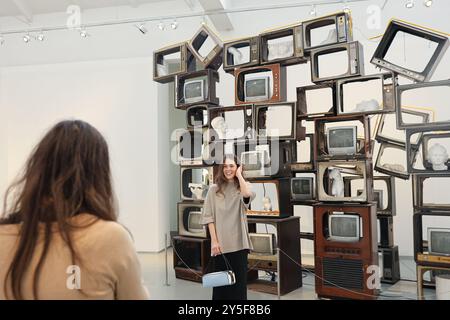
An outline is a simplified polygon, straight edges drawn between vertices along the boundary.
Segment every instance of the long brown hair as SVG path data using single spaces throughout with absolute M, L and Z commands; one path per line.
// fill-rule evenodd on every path
M 56 124 L 44 137 L 34 149 L 26 163 L 23 172 L 19 177 L 8 189 L 5 196 L 3 217 L 0 224 L 21 224 L 17 250 L 6 275 L 3 289 L 8 298 L 7 282 L 9 281 L 14 299 L 23 299 L 23 295 L 21 283 L 28 268 L 38 241 L 39 231 L 39 224 L 44 224 L 44 240 L 43 249 L 33 276 L 33 292 L 34 298 L 38 298 L 37 286 L 42 266 L 48 252 L 49 245 L 52 238 L 52 223 L 56 223 L 62 238 L 69 247 L 73 262 L 82 260 L 76 254 L 71 238 L 71 233 L 76 226 L 70 224 L 69 218 L 73 217 L 81 213 L 88 213 L 104 220 L 117 221 L 111 178 L 108 146 L 100 132 L 87 123 L 79 120 L 68 120 Z
M 236 156 L 232 154 L 226 154 L 223 159 L 222 163 L 218 164 L 217 175 L 215 179 L 215 183 L 218 187 L 216 191 L 216 193 L 221 193 L 223 196 L 223 189 L 227 182 L 228 184 L 228 180 L 224 175 L 223 171 L 226 160 L 230 160 L 234 161 L 238 168 L 239 166 Z M 234 184 L 239 191 L 240 188 L 239 181 L 237 177 L 235 176 L 233 180 Z

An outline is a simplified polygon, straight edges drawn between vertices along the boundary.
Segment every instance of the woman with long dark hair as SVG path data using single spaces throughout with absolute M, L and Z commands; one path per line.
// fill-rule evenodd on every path
M 149 297 L 147 291 L 142 284 L 140 267 L 130 234 L 117 221 L 111 177 L 108 146 L 104 138 L 94 127 L 83 121 L 61 121 L 49 131 L 35 148 L 28 160 L 21 176 L 8 190 L 5 196 L 3 216 L 0 220 L 0 300 L 5 299 L 145 299 Z
M 211 255 L 213 256 L 215 271 L 221 271 L 228 270 L 230 266 L 235 275 L 236 283 L 232 285 L 213 288 L 213 300 L 247 300 L 247 277 L 248 251 L 252 248 L 248 232 L 248 226 L 245 212 L 251 201 L 255 198 L 255 193 L 251 191 L 251 185 L 243 178 L 242 171 L 242 167 L 238 165 L 236 158 L 232 155 L 225 155 L 223 162 L 219 166 L 215 180 L 215 184 L 210 187 L 205 201 L 202 219 L 202 223 L 209 226 L 208 227 L 211 238 Z

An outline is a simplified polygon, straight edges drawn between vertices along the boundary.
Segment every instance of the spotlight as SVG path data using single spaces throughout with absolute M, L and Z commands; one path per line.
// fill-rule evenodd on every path
M 406 4 L 405 5 L 406 8 L 410 9 L 414 7 L 414 1 L 412 0 L 407 0 Z
M 424 3 L 425 6 L 427 7 L 431 7 L 433 3 L 433 0 L 425 0 Z
M 312 16 L 316 16 L 317 14 L 316 7 L 314 4 L 311 9 L 309 14 Z
M 87 32 L 87 30 L 83 28 L 82 27 L 79 31 L 80 35 L 80 37 L 84 38 L 88 38 L 86 37 L 90 36 Z
M 42 42 L 43 41 L 45 40 L 45 36 L 44 36 L 43 32 L 40 32 L 37 36 L 37 37 L 36 39 Z
M 28 34 L 27 34 L 23 36 L 23 40 L 25 43 L 29 43 L 31 40 L 31 36 Z
M 161 21 L 160 23 L 159 21 L 158 28 L 158 29 L 162 31 L 165 30 L 165 24 Z
M 178 23 L 175 19 L 171 24 L 171 28 L 174 30 L 177 29 L 178 25 Z
M 136 27 L 141 33 L 145 35 L 148 31 L 146 27 L 145 28 L 145 24 L 141 23 L 142 24 L 136 25 Z

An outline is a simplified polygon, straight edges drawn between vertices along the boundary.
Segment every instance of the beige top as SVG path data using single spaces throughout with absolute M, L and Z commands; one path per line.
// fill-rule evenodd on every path
M 256 196 L 253 191 L 249 203 L 244 203 L 244 199 L 232 181 L 226 184 L 223 190 L 224 196 L 220 193 L 216 193 L 218 186 L 214 184 L 209 188 L 204 205 L 201 223 L 204 224 L 214 223 L 219 244 L 223 253 L 233 252 L 245 249 L 253 249 L 250 240 L 248 232 L 248 224 L 246 216 L 246 210 L 251 202 Z M 252 185 L 248 183 L 249 189 Z
M 71 255 L 68 247 L 62 239 L 56 224 L 52 226 L 52 237 L 47 256 L 43 263 L 37 287 L 39 299 L 56 299 L 60 300 L 73 299 L 148 299 L 149 295 L 141 280 L 141 272 L 138 258 L 131 237 L 124 227 L 115 222 L 101 220 L 89 214 L 81 214 L 71 219 L 70 224 L 77 226 L 85 226 L 90 223 L 94 222 L 92 225 L 74 230 L 72 234 L 73 244 L 78 255 L 82 260 L 79 273 L 73 271 Z M 5 299 L 4 286 L 5 276 L 17 247 L 20 224 L 0 225 L 0 300 Z M 33 273 L 43 247 L 43 237 L 44 225 L 40 225 L 39 240 L 29 268 L 24 277 L 22 291 L 25 299 L 33 299 L 32 287 Z M 81 291 L 75 288 L 76 278 L 80 279 Z

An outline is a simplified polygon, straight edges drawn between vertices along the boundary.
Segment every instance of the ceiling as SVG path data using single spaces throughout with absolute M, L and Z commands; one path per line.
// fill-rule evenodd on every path
M 81 7 L 81 9 L 89 9 L 122 6 L 128 6 L 137 7 L 142 4 L 164 2 L 164 0 L 0 0 L 0 17 L 11 16 L 24 16 L 31 17 L 34 15 L 58 12 L 65 12 L 69 5 L 77 5 Z

